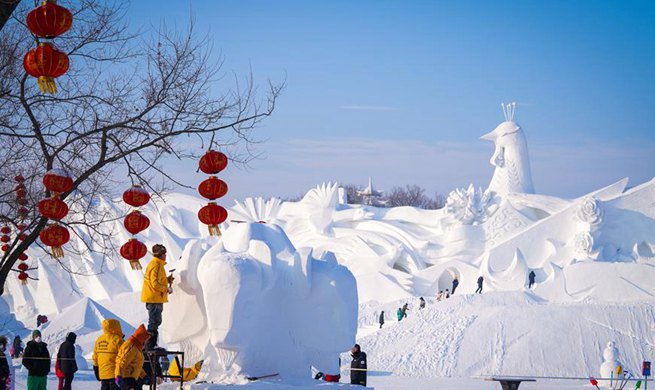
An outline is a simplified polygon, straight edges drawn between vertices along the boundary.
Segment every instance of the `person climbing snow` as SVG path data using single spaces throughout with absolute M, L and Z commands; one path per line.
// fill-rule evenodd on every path
M 457 276 L 455 276 L 452 282 L 452 290 L 451 295 L 454 295 L 457 287 L 458 287 L 459 283 Z
M 384 323 L 384 311 L 381 311 L 379 318 L 379 328 L 381 329 Z
M 8 341 L 5 336 L 0 336 L 0 390 L 5 390 L 9 381 L 10 377 L 10 372 L 8 359 L 5 353 L 6 348 Z
M 22 364 L 28 371 L 27 386 L 27 390 L 46 390 L 47 382 L 47 376 L 50 371 L 51 362 L 50 361 L 50 355 L 46 343 L 41 340 L 41 332 L 35 329 L 32 333 L 32 340 L 27 343 L 23 356 Z
M 399 321 L 401 321 L 403 317 L 403 313 L 402 308 L 398 308 L 397 313 L 398 322 Z
M 479 277 L 477 280 L 477 286 L 478 286 L 475 292 L 476 293 L 481 294 L 482 292 L 484 279 L 483 276 L 479 276 Z
M 367 378 L 367 360 L 366 353 L 362 352 L 360 346 L 356 343 L 351 350 L 351 354 L 352 358 L 350 375 L 351 379 L 351 384 L 366 386 Z
M 408 304 L 409 303 L 405 303 L 402 307 L 402 312 L 403 318 L 407 318 Z
M 74 375 L 78 370 L 77 364 L 75 358 L 75 343 L 77 336 L 75 333 L 71 332 L 66 336 L 66 340 L 61 345 L 57 354 L 56 366 L 57 376 L 59 379 L 59 390 L 71 390 L 71 387 Z
M 148 325 L 147 329 L 151 336 L 145 349 L 152 349 L 157 345 L 158 335 L 158 329 L 162 322 L 162 315 L 164 303 L 168 303 L 168 295 L 172 293 L 172 289 L 169 284 L 172 283 L 172 276 L 167 277 L 165 269 L 167 250 L 162 244 L 155 244 L 152 248 L 153 258 L 148 265 L 145 272 L 141 300 L 145 304 L 148 311 Z
M 531 289 L 535 282 L 535 279 L 536 275 L 532 269 L 529 274 L 529 284 L 528 288 Z
M 419 300 L 420 301 L 419 306 L 419 310 L 423 309 L 424 307 L 425 309 L 426 302 L 423 297 L 420 297 Z
M 101 390 L 118 390 L 118 386 L 115 382 L 115 375 L 116 357 L 120 348 L 124 341 L 121 327 L 119 321 L 115 319 L 105 319 L 102 324 L 103 334 L 96 339 L 92 357 L 94 372 L 97 380 L 101 381 Z
M 143 366 L 144 361 L 143 350 L 150 336 L 150 335 L 142 323 L 132 335 L 121 346 L 116 357 L 115 370 L 114 374 L 116 385 L 122 390 L 127 390 L 141 388 L 137 381 L 146 376 Z
M 436 297 L 437 302 L 438 301 L 442 301 L 444 298 L 444 294 L 443 290 L 440 290 Z

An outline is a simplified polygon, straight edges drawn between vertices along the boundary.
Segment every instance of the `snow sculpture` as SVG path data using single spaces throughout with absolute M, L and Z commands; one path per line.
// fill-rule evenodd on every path
M 585 197 L 582 202 L 579 206 L 576 215 L 578 219 L 582 222 L 587 223 L 593 227 L 598 227 L 602 223 L 603 217 L 603 210 L 600 205 L 600 201 L 594 197 Z
M 357 321 L 357 299 L 356 282 L 351 272 L 336 263 L 333 256 L 324 256 L 327 260 L 316 259 L 309 248 L 295 249 L 281 228 L 275 225 L 256 223 L 234 223 L 225 231 L 222 238 L 209 248 L 202 248 L 210 242 L 195 241 L 188 244 L 179 263 L 173 265 L 181 270 L 166 310 L 162 335 L 166 343 L 179 343 L 190 352 L 203 355 L 210 367 L 209 372 L 228 372 L 256 376 L 278 373 L 284 377 L 308 377 L 310 365 L 326 372 L 338 372 L 338 355 L 349 349 L 355 341 Z
M 604 362 L 600 365 L 600 374 L 602 378 L 614 378 L 614 382 L 617 382 L 618 377 L 617 374 L 617 367 L 621 366 L 619 359 L 619 354 L 618 350 L 616 346 L 616 342 L 610 340 L 607 345 L 603 353 Z M 612 381 L 607 380 L 600 383 L 607 388 L 612 388 Z
M 238 219 L 249 222 L 259 222 L 263 221 L 267 223 L 276 223 L 282 201 L 277 198 L 272 198 L 267 201 L 261 197 L 253 198 L 248 197 L 242 203 L 235 199 L 235 205 L 230 211 L 233 219 Z
M 501 105 L 505 116 L 505 121 L 499 125 L 491 132 L 482 136 L 481 139 L 495 142 L 495 151 L 489 163 L 496 167 L 491 181 L 487 190 L 503 195 L 510 193 L 534 193 L 526 138 L 520 126 L 513 121 L 516 103 Z
M 496 198 L 493 192 L 489 191 L 484 191 L 480 188 L 475 188 L 471 183 L 467 189 L 456 189 L 449 194 L 445 206 L 446 212 L 451 219 L 462 225 L 478 225 L 484 223 L 491 214 L 497 209 Z

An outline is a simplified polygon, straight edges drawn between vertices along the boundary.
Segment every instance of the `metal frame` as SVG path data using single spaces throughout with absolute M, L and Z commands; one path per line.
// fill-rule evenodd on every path
M 184 389 L 183 388 L 184 380 L 184 373 L 185 353 L 180 351 L 172 351 L 150 350 L 145 352 L 149 359 L 151 369 L 150 384 L 149 386 L 150 390 L 157 390 L 157 378 L 163 378 L 180 379 L 180 390 Z M 167 356 L 169 355 L 175 355 L 174 358 L 178 367 L 180 375 L 176 376 L 172 376 L 164 373 L 163 372 L 158 376 L 155 363 L 161 356 Z M 181 361 L 180 363 L 178 356 L 181 355 Z

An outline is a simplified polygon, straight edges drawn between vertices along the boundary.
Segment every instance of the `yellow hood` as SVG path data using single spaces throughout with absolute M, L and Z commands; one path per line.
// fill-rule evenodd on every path
M 104 334 L 112 334 L 120 336 L 123 336 L 121 326 L 119 321 L 115 319 L 105 319 L 102 324 Z

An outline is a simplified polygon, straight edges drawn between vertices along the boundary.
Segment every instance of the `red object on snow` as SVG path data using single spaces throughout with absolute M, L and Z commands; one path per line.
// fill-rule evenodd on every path
M 339 382 L 340 380 L 340 375 L 334 375 L 326 374 L 325 377 L 325 381 L 328 382 Z

